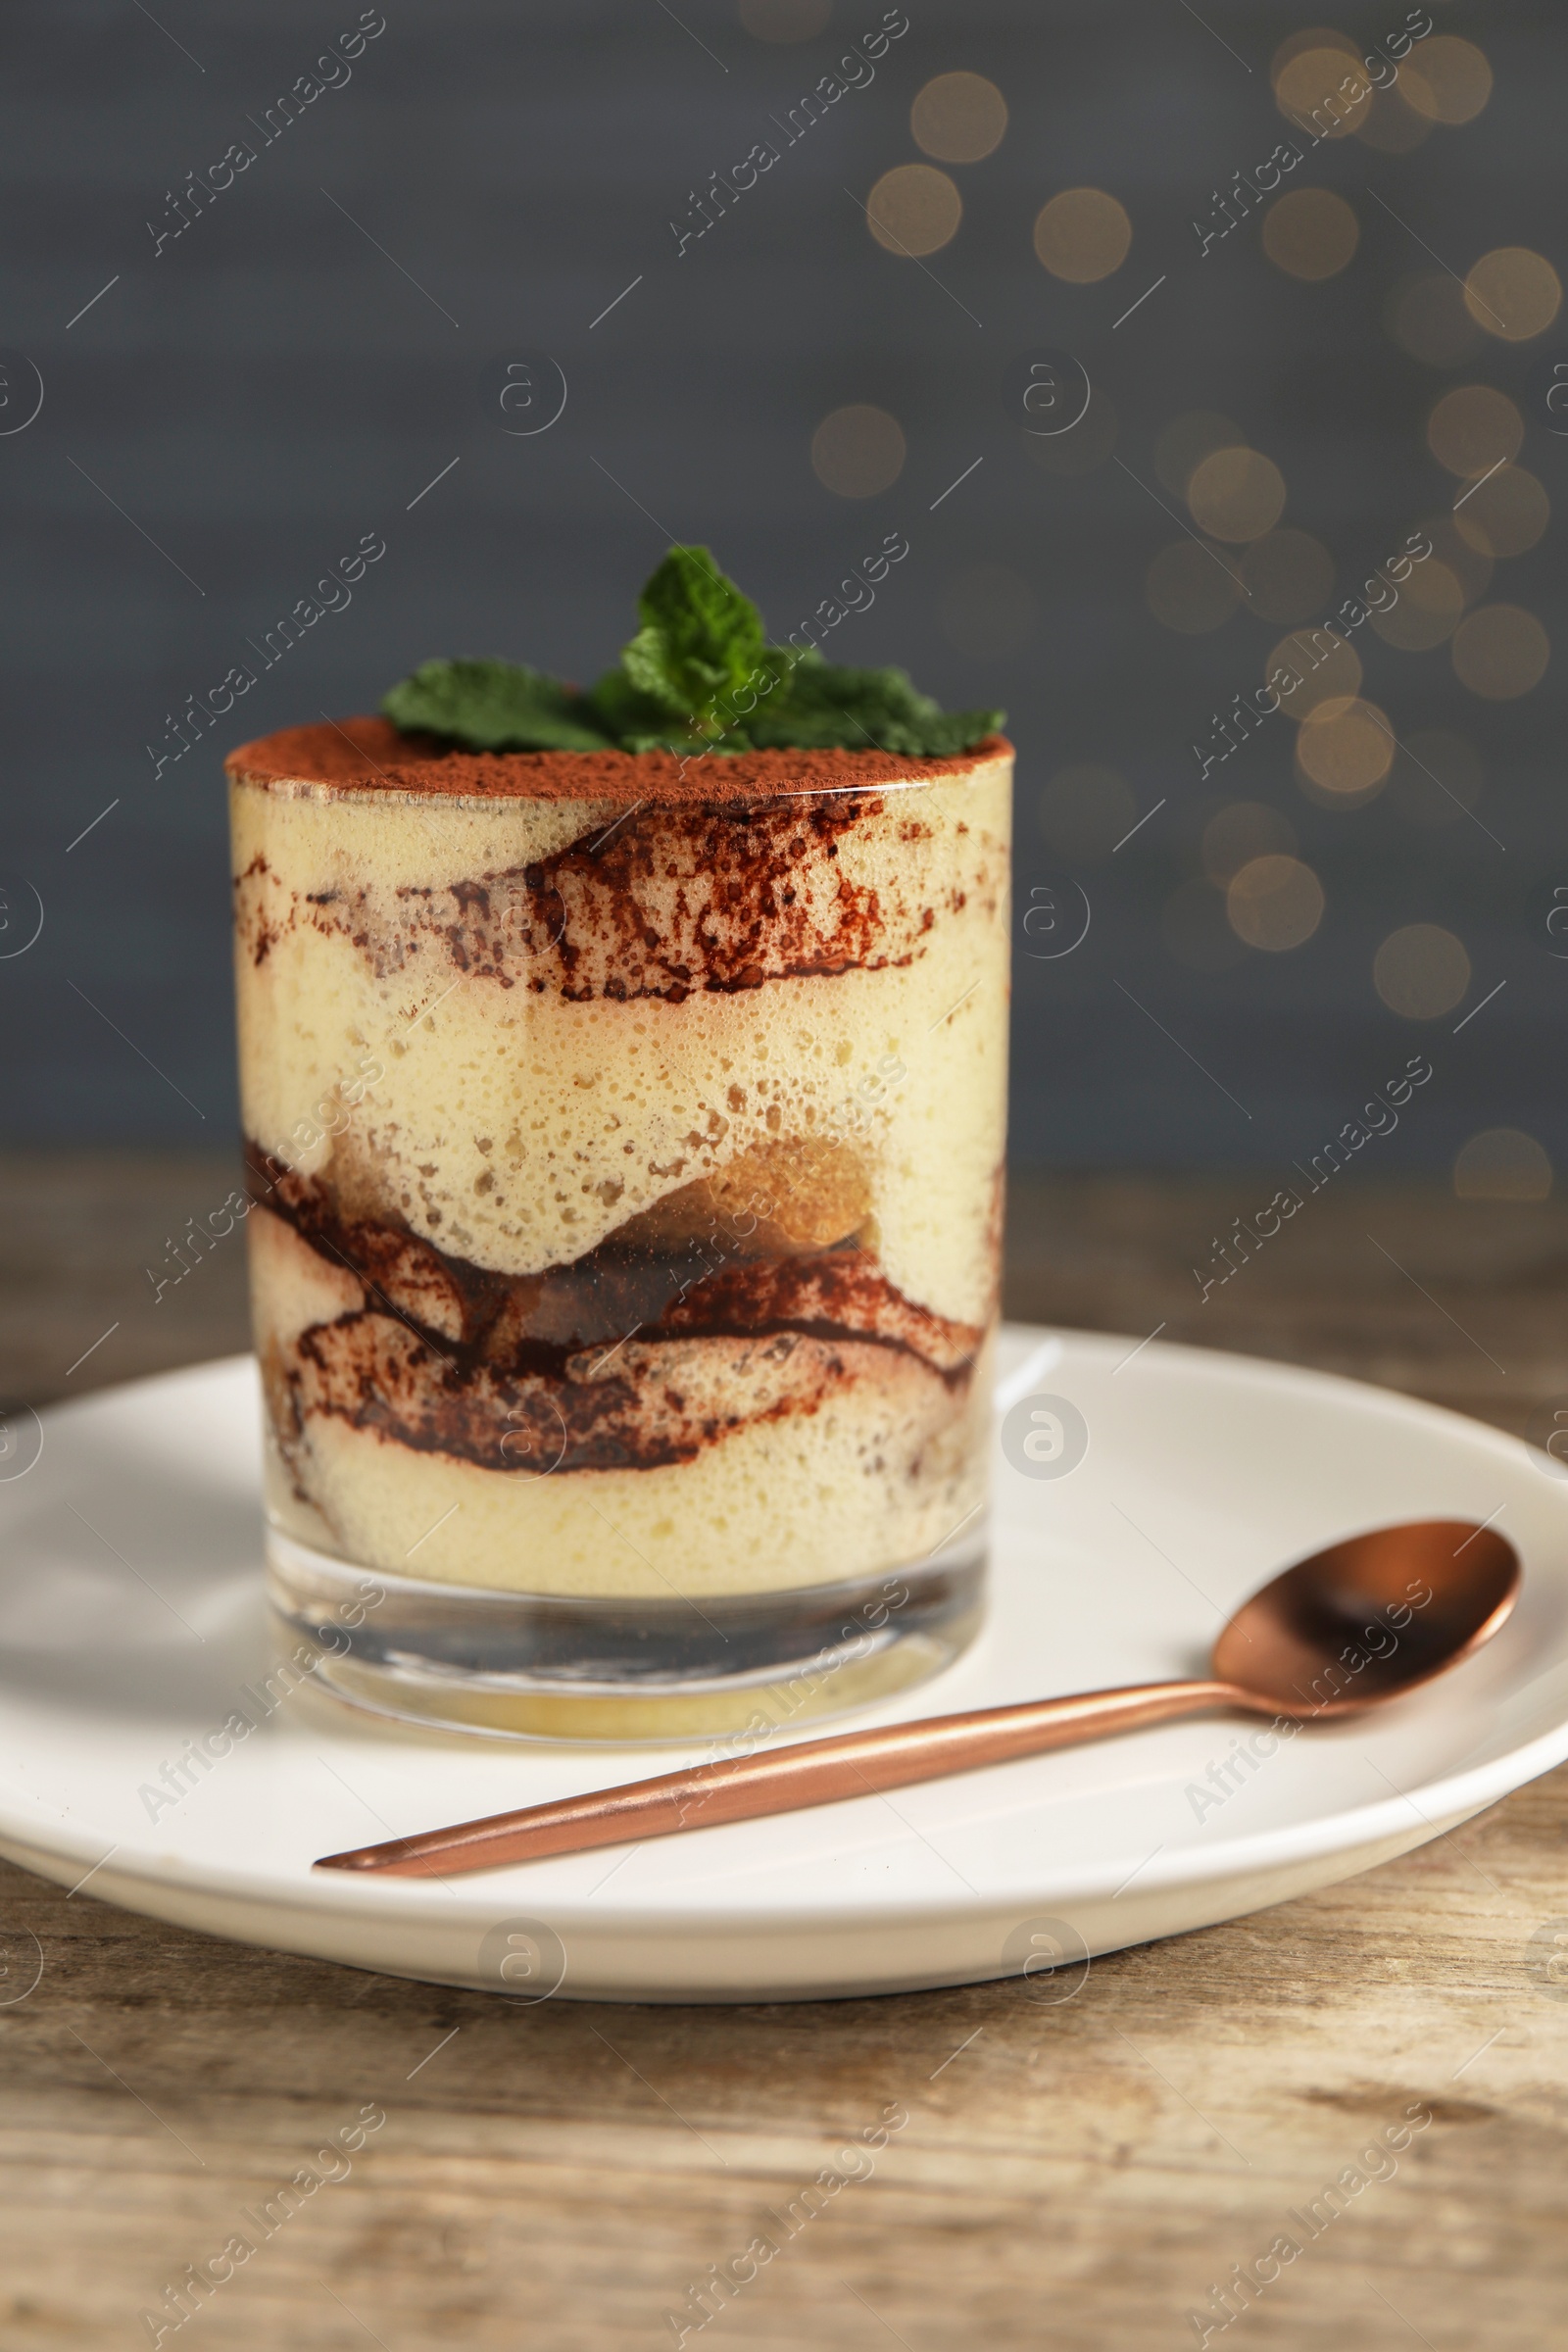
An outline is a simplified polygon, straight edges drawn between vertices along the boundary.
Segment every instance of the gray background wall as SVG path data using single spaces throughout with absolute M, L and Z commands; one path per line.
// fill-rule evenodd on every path
M 1307 1153 L 1416 1050 L 1437 1072 L 1380 1164 L 1443 1167 L 1471 1131 L 1506 1123 L 1568 1152 L 1555 1043 L 1568 965 L 1550 956 L 1544 915 L 1568 865 L 1557 739 L 1567 636 L 1555 525 L 1493 586 L 1542 619 L 1559 654 L 1533 695 L 1494 705 L 1462 688 L 1447 658 L 1366 645 L 1366 688 L 1401 732 L 1452 726 L 1480 753 L 1485 825 L 1423 822 L 1399 784 L 1353 811 L 1316 807 L 1298 788 L 1281 720 L 1200 786 L 1191 745 L 1282 631 L 1244 613 L 1198 638 L 1158 627 L 1143 598 L 1146 566 L 1179 533 L 1153 503 L 1153 440 L 1184 410 L 1221 410 L 1283 467 L 1291 521 L 1331 547 L 1342 596 L 1456 490 L 1424 446 L 1424 414 L 1450 381 L 1496 383 L 1526 416 L 1525 463 L 1559 500 L 1568 455 L 1544 409 L 1560 328 L 1523 345 L 1492 340 L 1447 373 L 1407 356 L 1384 324 L 1389 297 L 1409 274 L 1523 243 L 1562 264 L 1561 26 L 1547 4 L 1434 6 L 1441 28 L 1479 40 L 1497 77 L 1487 111 L 1399 157 L 1349 139 L 1313 150 L 1312 176 L 1352 201 L 1362 237 L 1351 267 L 1321 286 L 1287 279 L 1263 258 L 1254 220 L 1201 258 L 1189 220 L 1282 136 L 1267 62 L 1302 11 L 1215 0 L 1200 20 L 1175 0 L 908 0 L 909 33 L 711 232 L 678 259 L 667 223 L 712 168 L 727 169 L 882 11 L 874 0 L 838 0 L 827 33 L 792 47 L 754 39 L 726 0 L 529 6 L 385 0 L 386 32 L 186 233 L 155 258 L 148 228 L 189 169 L 209 167 L 359 13 L 338 5 L 13 4 L 0 125 L 6 231 L 0 339 L 38 368 L 46 397 L 34 423 L 0 439 L 5 716 L 0 855 L 13 949 L 45 911 L 37 943 L 0 964 L 0 1113 L 13 1139 L 223 1140 L 234 1119 L 220 755 L 229 739 L 363 708 L 431 652 L 489 652 L 590 674 L 628 634 L 635 589 L 670 535 L 709 541 L 782 634 L 891 528 L 912 551 L 870 612 L 837 633 L 835 659 L 903 662 L 948 703 L 1004 703 L 1020 752 L 1018 891 L 1072 870 L 1094 907 L 1088 938 L 1065 958 L 1017 960 L 1013 1149 L 1022 1163 L 1267 1164 Z M 1203 974 L 1173 958 L 1159 924 L 1215 807 L 1241 797 L 1283 808 L 1327 894 L 1325 920 L 1306 947 Z M 990 75 L 1010 106 L 1008 135 L 988 161 L 958 167 L 964 224 L 924 271 L 875 244 L 859 206 L 880 172 L 917 157 L 907 110 L 930 76 L 959 67 Z M 353 597 L 264 674 L 231 722 L 155 779 L 146 747 L 367 530 L 388 545 Z M 1115 454 L 1075 476 L 1034 463 L 1016 420 L 1015 355 L 1044 342 L 1077 351 L 1116 424 Z M 1116 857 L 1071 865 L 1042 839 L 1035 810 L 1054 771 L 1082 760 L 1111 764 L 1153 817 Z M 1134 220 L 1133 254 L 1103 284 L 1065 286 L 1035 261 L 1030 226 L 1049 195 L 1082 181 L 1112 190 Z M 1377 943 L 1409 921 L 1438 921 L 1464 940 L 1476 977 L 1451 1018 L 1414 1024 L 1386 1009 L 1370 981 Z M 908 437 L 903 475 L 867 501 L 837 498 L 812 474 L 810 435 L 829 410 L 864 400 L 892 412 Z M 528 347 L 554 355 L 570 388 L 560 423 L 532 439 L 499 429 L 497 364 Z M 1002 565 L 1028 589 L 1026 630 L 1007 650 L 962 650 L 976 565 Z M 1403 17 L 1392 0 L 1334 19 L 1368 41 Z M 1504 991 L 1455 1037 L 1454 1024 L 1500 980 Z

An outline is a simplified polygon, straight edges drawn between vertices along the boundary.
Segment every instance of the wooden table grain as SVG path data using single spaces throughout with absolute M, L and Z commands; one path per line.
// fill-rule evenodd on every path
M 228 1944 L 125 1914 L 0 1865 L 0 2352 L 200 2343 L 222 2352 L 605 2351 L 710 2340 L 782 2352 L 947 2352 L 948 2346 L 1142 2352 L 1206 2340 L 1291 2352 L 1535 2351 L 1565 2339 L 1568 2009 L 1568 1770 L 1381 1870 L 1245 1920 L 1098 1960 L 1068 1999 L 1014 1982 L 915 1996 L 721 2009 L 510 2004 Z M 1373 1377 L 1520 1430 L 1541 1401 L 1568 1394 L 1568 1213 L 1559 1205 L 1459 1203 L 1434 1186 L 1325 1190 L 1276 1242 L 1204 1297 L 1215 1243 L 1269 1195 L 1252 1181 L 1126 1177 L 1020 1181 L 1013 1190 L 1008 1306 L 1017 1315 L 1231 1347 Z M 239 1255 L 219 1253 L 153 1303 L 166 1239 L 225 1196 L 230 1174 L 218 1160 L 52 1157 L 0 1164 L 0 1381 L 33 1401 L 244 1344 Z

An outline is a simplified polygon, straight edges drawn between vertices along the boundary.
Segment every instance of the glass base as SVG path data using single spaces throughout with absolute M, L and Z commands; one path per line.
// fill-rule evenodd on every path
M 311 1679 L 352 1704 L 406 1721 L 504 1738 L 610 1742 L 673 1740 L 722 1733 L 736 1754 L 801 1723 L 876 1703 L 937 1674 L 966 1648 L 980 1621 L 986 1554 L 984 1527 L 935 1557 L 864 1578 L 805 1589 L 696 1599 L 547 1595 L 418 1581 L 351 1566 L 270 1528 L 268 1539 L 269 1598 L 291 1635 L 313 1652 Z

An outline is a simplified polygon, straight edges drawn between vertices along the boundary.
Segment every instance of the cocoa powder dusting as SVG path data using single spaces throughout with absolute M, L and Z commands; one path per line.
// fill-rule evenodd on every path
M 363 715 L 278 731 L 236 748 L 224 762 L 231 778 L 263 785 L 315 784 L 355 791 L 489 798 L 578 799 L 682 808 L 716 801 L 764 801 L 805 791 L 835 791 L 960 777 L 1011 752 L 1006 738 L 993 735 L 956 759 L 914 759 L 878 751 L 768 750 L 734 757 L 606 751 L 476 753 L 426 736 L 405 735 L 382 716 Z

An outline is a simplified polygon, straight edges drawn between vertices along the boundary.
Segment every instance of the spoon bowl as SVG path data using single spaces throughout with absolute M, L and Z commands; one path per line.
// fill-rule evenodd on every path
M 1464 1520 L 1407 1522 L 1358 1535 L 1324 1548 L 1284 1571 L 1243 1603 L 1220 1633 L 1212 1652 L 1213 1674 L 1236 1691 L 1241 1702 L 1296 1720 L 1319 1720 L 1352 1714 L 1415 1689 L 1468 1656 L 1492 1637 L 1515 1604 L 1522 1571 L 1514 1547 L 1494 1530 Z

